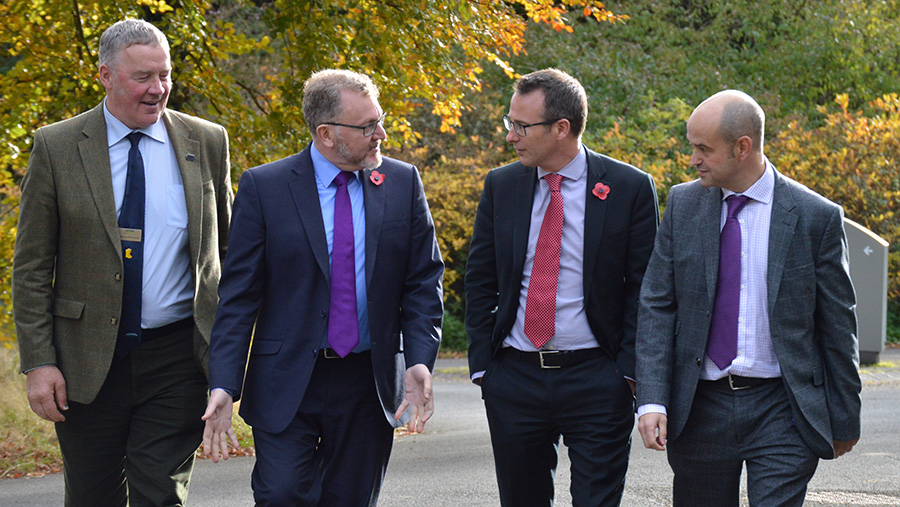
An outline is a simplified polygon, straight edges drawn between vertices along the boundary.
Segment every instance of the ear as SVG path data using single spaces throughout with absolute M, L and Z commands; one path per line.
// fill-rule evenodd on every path
M 333 128 L 332 130 L 328 125 L 320 124 L 316 129 L 316 134 L 317 138 L 321 141 L 322 145 L 329 148 L 334 148 L 336 141 Z
M 99 78 L 101 83 L 107 91 L 112 89 L 113 72 L 107 64 L 104 64 L 99 67 Z
M 564 118 L 556 122 L 557 134 L 557 140 L 562 141 L 572 132 L 570 120 Z
M 743 136 L 736 141 L 735 148 L 738 150 L 736 155 L 738 159 L 743 161 L 749 157 L 752 151 L 753 147 L 753 143 L 749 136 Z

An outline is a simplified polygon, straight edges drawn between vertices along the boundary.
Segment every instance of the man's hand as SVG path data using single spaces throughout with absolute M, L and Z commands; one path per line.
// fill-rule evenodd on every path
M 65 411 L 69 408 L 67 403 L 66 384 L 61 371 L 54 365 L 48 365 L 31 370 L 26 375 L 26 391 L 29 404 L 34 413 L 43 419 L 53 422 L 61 422 L 66 419 L 60 411 Z
M 837 458 L 851 451 L 854 446 L 858 443 L 859 439 L 856 439 L 851 441 L 833 441 L 834 453 L 834 458 Z
M 409 433 L 422 433 L 426 422 L 430 419 L 434 411 L 432 383 L 432 376 L 425 364 L 416 364 L 407 369 L 405 377 L 405 397 L 401 405 L 395 414 L 395 419 L 399 420 L 406 409 L 411 407 L 411 418 L 409 424 Z
M 647 449 L 665 450 L 667 434 L 667 417 L 665 414 L 649 412 L 640 417 L 638 424 L 638 428 L 644 444 Z
M 228 445 L 229 439 L 234 449 L 240 448 L 236 435 L 232 427 L 233 399 L 224 389 L 212 389 L 207 408 L 202 418 L 206 422 L 203 434 L 203 447 L 205 455 L 212 458 L 213 463 L 217 463 L 221 454 L 222 459 L 227 460 L 229 456 Z

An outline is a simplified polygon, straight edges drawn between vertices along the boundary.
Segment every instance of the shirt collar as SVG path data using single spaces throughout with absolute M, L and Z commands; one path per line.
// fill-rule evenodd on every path
M 106 98 L 103 99 L 103 110 L 106 123 L 108 143 L 109 148 L 121 141 L 129 134 L 134 131 L 127 126 L 112 114 L 108 109 L 106 103 Z M 164 122 L 162 116 L 157 122 L 146 128 L 135 130 L 161 143 L 165 143 L 166 139 Z
M 317 179 L 325 186 L 330 186 L 335 178 L 342 170 L 324 157 L 317 149 L 314 141 L 310 145 L 310 153 L 313 164 L 313 168 Z M 350 181 L 358 178 L 358 171 L 352 173 L 354 177 Z
M 769 204 L 773 200 L 775 178 L 774 175 L 774 167 L 767 158 L 764 158 L 765 166 L 765 170 L 762 176 L 744 192 L 740 194 L 748 197 L 755 201 L 765 204 Z M 736 194 L 735 192 L 722 188 L 722 198 L 723 200 L 732 195 Z
M 570 180 L 577 181 L 585 178 L 587 171 L 587 161 L 585 148 L 583 144 L 579 148 L 578 152 L 575 156 L 569 163 L 556 173 L 561 175 Z M 551 173 L 539 167 L 537 169 L 537 174 L 538 180 Z

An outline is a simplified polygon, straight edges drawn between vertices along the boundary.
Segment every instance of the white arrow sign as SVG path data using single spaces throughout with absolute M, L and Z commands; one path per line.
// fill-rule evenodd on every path
M 867 245 L 864 250 L 864 253 L 868 256 L 870 256 L 873 251 L 873 249 L 869 246 Z

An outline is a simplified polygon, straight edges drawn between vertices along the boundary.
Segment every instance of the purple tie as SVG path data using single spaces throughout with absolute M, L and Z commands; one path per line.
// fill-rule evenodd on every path
M 355 177 L 355 173 L 342 171 L 333 179 L 337 186 L 334 207 L 333 244 L 331 270 L 331 295 L 328 328 L 328 345 L 342 357 L 348 355 L 359 342 L 356 283 L 355 249 L 352 210 L 347 184 L 349 179 Z
M 741 229 L 736 216 L 749 200 L 746 196 L 734 194 L 726 198 L 728 209 L 727 217 L 720 236 L 720 249 L 718 278 L 714 308 L 711 322 L 707 354 L 721 371 L 731 364 L 737 354 L 738 319 L 740 305 L 741 275 Z

